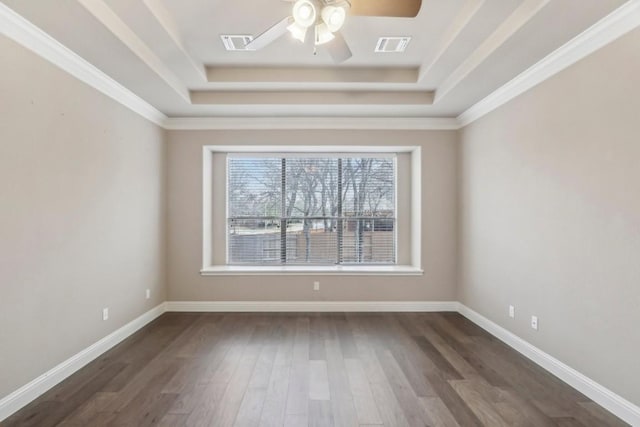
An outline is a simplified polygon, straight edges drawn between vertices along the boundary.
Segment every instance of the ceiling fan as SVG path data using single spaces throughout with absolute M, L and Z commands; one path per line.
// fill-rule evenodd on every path
M 314 32 L 314 46 L 323 46 L 328 52 L 336 63 L 340 63 L 350 58 L 352 53 L 347 43 L 340 33 L 346 19 L 347 12 L 352 16 L 405 17 L 415 17 L 420 9 L 422 0 L 285 0 L 293 2 L 292 14 L 274 25 L 259 35 L 245 46 L 247 50 L 258 50 L 270 44 L 288 32 L 297 40 L 304 42 L 309 29 Z

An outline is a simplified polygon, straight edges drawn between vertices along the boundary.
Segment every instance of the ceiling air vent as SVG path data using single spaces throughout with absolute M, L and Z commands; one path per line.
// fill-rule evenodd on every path
M 245 48 L 253 39 L 253 35 L 220 35 L 221 39 L 227 51 L 242 51 L 253 50 Z
M 375 48 L 375 52 L 382 53 L 397 53 L 404 52 L 412 37 L 380 37 L 377 43 Z

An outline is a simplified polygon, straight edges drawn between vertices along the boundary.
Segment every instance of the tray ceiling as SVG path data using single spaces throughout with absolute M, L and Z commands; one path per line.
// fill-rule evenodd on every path
M 393 18 L 348 16 L 342 32 L 353 53 L 352 57 L 338 66 L 320 46 L 315 54 L 312 40 L 303 44 L 286 35 L 260 51 L 226 51 L 220 37 L 224 34 L 257 35 L 290 13 L 292 3 L 279 0 L 233 0 L 58 0 L 54 2 L 1 0 L 6 5 L 170 117 L 340 116 L 361 117 L 455 117 L 576 36 L 623 4 L 625 0 L 424 0 L 417 18 Z M 378 38 L 384 36 L 410 36 L 411 40 L 404 53 L 374 53 Z

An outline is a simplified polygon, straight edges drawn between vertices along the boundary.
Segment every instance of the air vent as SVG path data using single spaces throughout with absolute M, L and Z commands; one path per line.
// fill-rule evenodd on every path
M 221 35 L 221 39 L 227 51 L 244 51 L 253 50 L 246 48 L 247 44 L 253 40 L 253 35 Z
M 380 37 L 375 48 L 375 52 L 380 53 L 397 53 L 404 52 L 412 37 Z

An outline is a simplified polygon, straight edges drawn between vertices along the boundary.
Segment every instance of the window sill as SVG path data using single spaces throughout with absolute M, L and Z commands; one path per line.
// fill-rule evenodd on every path
M 373 275 L 402 276 L 419 276 L 423 275 L 424 270 L 408 265 L 384 266 L 315 266 L 311 267 L 307 266 L 228 266 L 214 266 L 203 268 L 200 272 L 202 276 L 222 276 L 245 275 L 342 275 L 365 276 Z

